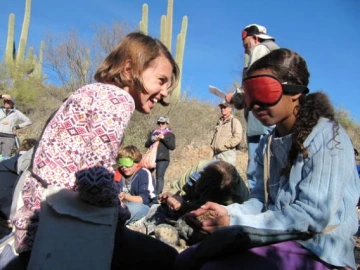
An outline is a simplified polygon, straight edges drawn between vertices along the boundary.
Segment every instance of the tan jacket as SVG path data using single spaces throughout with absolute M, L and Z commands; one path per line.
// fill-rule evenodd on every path
M 223 122 L 220 118 L 216 125 L 215 132 L 213 138 L 211 142 L 211 147 L 216 155 L 217 154 L 223 152 L 230 149 L 234 149 L 240 143 L 242 139 L 242 126 L 240 122 L 237 118 L 231 116 Z

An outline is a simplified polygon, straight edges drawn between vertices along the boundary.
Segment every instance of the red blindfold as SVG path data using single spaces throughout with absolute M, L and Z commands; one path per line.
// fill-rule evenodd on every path
M 301 93 L 306 94 L 310 91 L 306 86 L 302 85 L 292 85 L 280 82 L 276 77 L 268 75 L 258 75 L 256 76 L 249 76 L 243 80 L 243 87 L 245 94 L 246 103 L 249 110 L 256 104 L 260 106 L 267 106 L 267 107 L 276 105 L 280 100 L 283 95 L 292 95 Z

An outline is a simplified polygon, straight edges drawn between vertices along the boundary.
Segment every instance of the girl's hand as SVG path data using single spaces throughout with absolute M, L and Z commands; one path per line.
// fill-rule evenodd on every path
M 168 192 L 164 192 L 166 193 L 161 193 L 158 197 L 158 201 L 161 203 L 166 203 L 167 199 L 171 196 L 172 196 L 172 194 Z
M 231 103 L 232 99 L 233 93 L 228 93 L 227 95 L 226 93 L 225 100 L 227 103 Z
M 167 192 L 159 195 L 158 199 L 160 203 L 164 203 L 172 210 L 177 211 L 180 209 L 181 205 L 183 202 L 183 198 L 180 196 L 178 196 L 179 192 L 174 195 L 173 195 L 170 193 Z
M 163 134 L 159 134 L 161 135 L 158 135 L 158 139 L 164 139 L 164 135 Z
M 207 202 L 206 204 L 202 206 L 198 209 L 189 213 L 184 216 L 186 223 L 193 228 L 199 230 L 211 233 L 220 227 L 227 226 L 230 224 L 230 218 L 226 209 L 222 206 L 216 203 L 211 202 Z
M 167 206 L 172 210 L 177 211 L 180 209 L 183 202 L 184 201 L 182 197 L 180 196 L 172 196 L 168 198 L 166 202 Z

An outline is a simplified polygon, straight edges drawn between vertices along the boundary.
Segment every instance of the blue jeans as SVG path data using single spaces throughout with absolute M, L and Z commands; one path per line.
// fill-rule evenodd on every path
M 169 161 L 163 160 L 161 161 L 156 161 L 156 181 L 155 194 L 158 195 L 162 193 L 164 186 L 164 178 L 166 170 L 169 164 Z
M 144 217 L 148 213 L 149 209 L 149 207 L 148 206 L 138 202 L 127 202 L 124 204 L 126 204 L 130 212 L 131 216 L 125 223 L 125 225 L 126 225 L 134 221 L 136 221 Z

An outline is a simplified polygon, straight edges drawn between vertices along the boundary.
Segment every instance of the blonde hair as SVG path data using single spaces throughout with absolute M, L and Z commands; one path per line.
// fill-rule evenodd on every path
M 138 89 L 142 92 L 146 93 L 143 83 L 141 75 L 143 71 L 152 65 L 154 60 L 161 55 L 168 59 L 173 68 L 171 82 L 168 88 L 169 93 L 177 86 L 179 78 L 179 68 L 169 51 L 160 40 L 151 37 L 140 32 L 134 32 L 125 36 L 105 59 L 96 72 L 94 77 L 96 81 L 109 84 L 113 84 L 121 88 L 128 87 L 132 89 Z M 126 63 L 130 60 L 131 68 L 131 78 L 127 80 L 124 72 Z
M 140 151 L 136 146 L 130 145 L 128 146 L 126 146 L 119 149 L 117 159 L 122 158 L 131 158 L 135 163 L 139 163 L 141 161 L 142 157 L 142 155 Z

